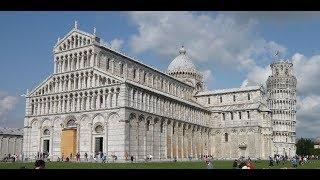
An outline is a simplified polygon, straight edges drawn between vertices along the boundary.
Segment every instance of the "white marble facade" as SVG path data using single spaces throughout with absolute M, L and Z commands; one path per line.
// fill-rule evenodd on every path
M 96 138 L 102 137 L 102 152 L 109 156 L 115 155 L 121 160 L 133 155 L 137 159 L 145 159 L 147 155 L 152 155 L 154 159 L 163 160 L 175 158 L 186 159 L 190 156 L 211 155 L 216 158 L 237 158 L 241 156 L 265 159 L 276 152 L 274 144 L 275 136 L 272 111 L 269 109 L 267 96 L 262 86 L 257 86 L 233 89 L 210 91 L 204 91 L 203 77 L 187 55 L 187 51 L 183 47 L 179 50 L 179 54 L 170 64 L 166 73 L 144 64 L 100 42 L 100 38 L 93 34 L 81 31 L 77 24 L 63 39 L 59 39 L 54 48 L 54 73 L 26 95 L 26 114 L 24 124 L 24 130 L 23 153 L 30 158 L 34 158 L 38 152 L 44 152 L 44 141 L 49 142 L 49 156 L 54 159 L 61 156 L 61 133 L 63 129 L 77 128 L 76 151 L 80 153 L 83 158 L 83 153 L 94 154 L 97 150 Z M 291 155 L 296 153 L 292 151 Z

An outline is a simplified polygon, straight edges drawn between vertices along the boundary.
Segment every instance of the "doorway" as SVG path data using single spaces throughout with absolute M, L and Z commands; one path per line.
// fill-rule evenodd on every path
M 76 153 L 77 137 L 77 130 L 75 129 L 64 129 L 62 130 L 61 143 L 61 150 L 62 156 L 71 158 L 72 155 L 73 157 Z
M 47 154 L 49 153 L 49 146 L 50 140 L 44 140 L 43 143 L 43 152 Z
M 96 137 L 95 140 L 95 153 L 96 155 L 100 153 L 99 152 L 103 153 L 103 137 Z

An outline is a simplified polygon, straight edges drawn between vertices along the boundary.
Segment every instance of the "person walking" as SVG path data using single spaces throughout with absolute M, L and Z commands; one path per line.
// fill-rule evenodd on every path
M 85 156 L 85 160 L 88 161 L 88 154 L 86 153 L 83 155 Z
M 134 159 L 133 155 L 132 157 L 131 155 L 131 163 L 133 163 Z
M 79 151 L 76 155 L 76 161 L 79 162 L 80 162 L 80 155 Z

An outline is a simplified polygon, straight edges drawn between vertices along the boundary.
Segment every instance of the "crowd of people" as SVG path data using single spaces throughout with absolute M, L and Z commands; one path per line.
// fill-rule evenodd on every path
M 233 169 L 255 169 L 255 168 L 254 164 L 250 158 L 249 156 L 248 159 L 243 158 L 245 157 L 240 157 L 239 159 L 235 159 L 233 163 Z
M 1 161 L 4 162 L 9 162 L 22 161 L 23 160 L 23 156 L 22 155 L 12 154 L 5 154 Z

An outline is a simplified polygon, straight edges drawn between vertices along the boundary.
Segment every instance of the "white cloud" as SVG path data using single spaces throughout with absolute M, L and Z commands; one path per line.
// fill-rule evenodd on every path
M 262 67 L 256 66 L 250 69 L 250 70 L 247 75 L 245 80 L 243 81 L 242 86 L 247 85 L 245 86 L 249 86 L 260 85 L 261 84 L 265 86 L 265 83 L 269 75 L 271 75 L 271 69 L 269 65 L 268 66 Z
M 133 53 L 140 53 L 146 51 L 152 51 L 160 55 L 166 56 L 168 60 L 177 55 L 179 46 L 183 44 L 186 48 L 187 52 L 194 61 L 203 62 L 219 63 L 223 65 L 232 65 L 237 64 L 236 68 L 247 68 L 255 65 L 254 59 L 262 55 L 267 55 L 270 48 L 274 46 L 279 48 L 286 49 L 274 42 L 268 42 L 254 33 L 256 22 L 254 20 L 243 23 L 239 23 L 232 17 L 221 13 L 213 17 L 207 13 L 177 12 L 131 12 L 129 15 L 131 19 L 138 27 L 138 33 L 133 35 L 129 41 L 130 46 Z
M 300 134 L 300 136 L 315 137 L 320 135 L 319 133 L 320 123 L 320 96 L 315 95 L 311 95 L 304 98 L 298 97 L 297 104 L 297 126 L 298 134 Z
M 124 42 L 123 40 L 119 39 L 115 38 L 117 39 L 113 39 L 110 43 L 110 46 L 115 49 L 117 50 L 121 50 L 122 46 Z
M 101 38 L 100 43 L 110 47 L 113 49 L 117 50 L 121 50 L 122 46 L 124 42 L 122 39 L 118 39 L 116 38 L 111 41 L 110 42 L 110 43 L 102 39 Z
M 303 55 L 299 53 L 296 53 L 292 58 L 294 67 L 294 71 L 297 76 L 297 84 L 300 95 L 304 96 L 307 95 L 315 94 L 320 95 L 320 85 L 319 81 L 320 77 L 320 55 L 315 55 L 308 59 L 308 58 Z
M 6 92 L 0 91 L 0 119 L 1 121 L 5 120 L 8 113 L 14 108 L 18 101 L 18 98 L 13 96 L 8 95 Z

